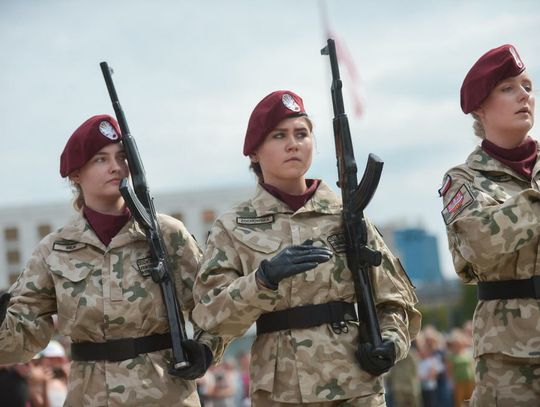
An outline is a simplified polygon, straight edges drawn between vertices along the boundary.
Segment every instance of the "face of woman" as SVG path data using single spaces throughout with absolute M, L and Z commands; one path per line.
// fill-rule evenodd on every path
M 114 143 L 106 146 L 100 150 L 80 169 L 76 171 L 69 177 L 81 187 L 86 205 L 91 208 L 98 211 L 102 211 L 110 209 L 120 209 L 124 203 L 119 190 L 119 186 L 121 179 L 129 176 L 129 171 L 123 146 L 119 143 Z
M 272 185 L 283 190 L 288 189 L 282 187 L 304 181 L 304 175 L 310 167 L 312 161 L 313 145 L 313 138 L 308 123 L 304 117 L 294 117 L 282 120 L 266 137 L 264 141 L 250 157 L 254 161 L 260 164 L 265 183 Z
M 480 118 L 486 133 L 486 139 L 494 141 L 508 139 L 523 139 L 534 124 L 535 97 L 532 91 L 532 82 L 527 73 L 524 72 L 515 77 L 508 78 L 498 83 L 480 107 L 475 111 Z

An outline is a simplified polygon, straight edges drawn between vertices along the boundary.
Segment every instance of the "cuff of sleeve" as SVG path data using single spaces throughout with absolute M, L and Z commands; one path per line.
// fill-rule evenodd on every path
M 409 350 L 409 344 L 405 344 L 397 333 L 392 331 L 384 331 L 382 334 L 382 339 L 384 340 L 388 339 L 393 341 L 395 345 L 396 357 L 396 362 L 401 360 L 405 358 Z

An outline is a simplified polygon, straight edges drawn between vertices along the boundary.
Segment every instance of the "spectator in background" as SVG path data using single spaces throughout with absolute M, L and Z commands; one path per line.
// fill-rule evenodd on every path
M 29 373 L 29 367 L 25 364 L 19 364 L 15 365 L 0 365 L 0 393 L 2 401 L 6 406 L 15 407 L 27 407 L 30 399 L 27 377 Z
M 418 373 L 418 367 L 419 359 L 416 348 L 415 342 L 413 342 L 406 358 L 398 362 L 389 372 L 386 378 L 389 391 L 387 395 L 390 396 L 391 402 L 387 405 L 394 407 L 421 407 L 421 390 L 420 381 Z
M 237 378 L 234 364 L 230 360 L 212 366 L 209 370 L 213 376 L 214 380 L 214 384 L 212 392 L 208 393 L 208 399 L 210 402 L 209 406 L 216 407 L 237 407 L 235 400 L 235 396 L 237 389 Z
M 465 334 L 459 329 L 454 329 L 451 333 L 448 342 L 449 349 L 448 362 L 449 375 L 453 380 L 454 407 L 462 407 L 462 402 L 471 398 L 474 387 L 474 361 L 473 356 L 469 351 L 469 342 Z
M 69 373 L 69 361 L 66 355 L 64 347 L 57 340 L 51 340 L 45 349 L 39 353 L 36 362 L 46 370 L 52 377 L 46 382 L 47 390 L 47 396 L 49 407 L 62 407 L 67 395 L 67 385 Z
M 242 405 L 247 407 L 251 405 L 251 402 L 249 392 L 250 377 L 249 372 L 250 356 L 250 352 L 244 352 L 239 355 L 239 361 L 240 373 L 242 385 Z

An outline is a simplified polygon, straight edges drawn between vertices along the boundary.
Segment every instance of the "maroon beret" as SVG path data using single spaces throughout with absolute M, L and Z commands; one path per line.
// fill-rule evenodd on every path
M 516 76 L 525 70 L 525 66 L 514 46 L 507 44 L 491 50 L 482 55 L 469 71 L 466 76 L 461 87 L 461 105 L 463 112 L 467 114 L 477 109 L 490 93 L 497 83 L 507 78 Z
M 97 115 L 91 117 L 78 127 L 68 140 L 61 155 L 60 162 L 60 173 L 62 177 L 66 177 L 74 171 L 81 168 L 85 164 L 100 150 L 107 145 L 114 143 L 118 143 L 121 139 L 121 133 L 117 121 L 112 117 L 108 115 Z
M 261 100 L 254 109 L 250 117 L 244 143 L 243 154 L 247 156 L 252 153 L 263 142 L 265 138 L 277 125 L 281 121 L 286 118 L 293 116 L 301 116 L 306 115 L 302 98 L 293 92 L 285 90 L 280 90 L 271 93 Z

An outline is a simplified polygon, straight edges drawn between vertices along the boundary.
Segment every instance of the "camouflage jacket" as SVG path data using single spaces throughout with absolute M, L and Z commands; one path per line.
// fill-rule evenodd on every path
M 168 321 L 159 285 L 153 282 L 148 272 L 150 253 L 144 233 L 134 221 L 130 220 L 106 248 L 80 214 L 75 220 L 43 239 L 14 285 L 10 289 L 12 296 L 4 323 L 0 327 L 0 364 L 27 361 L 46 346 L 54 332 L 52 314 L 58 314 L 58 330 L 74 342 L 102 342 L 115 339 L 137 337 L 168 332 Z M 120 362 L 72 362 L 66 406 L 200 406 L 194 382 L 169 376 L 167 369 L 171 354 L 170 350 L 163 350 Z M 158 215 L 166 246 L 169 253 L 178 297 L 185 312 L 192 311 L 194 304 L 191 290 L 202 253 L 181 222 L 164 215 Z M 195 335 L 202 342 L 210 346 L 218 358 L 222 351 L 222 341 L 196 328 Z
M 540 257 L 539 253 L 540 233 L 540 160 L 535 164 L 532 182 L 490 156 L 478 146 L 463 164 L 450 169 L 445 176 L 440 193 L 443 197 L 443 218 L 446 224 L 449 245 L 456 272 L 465 283 L 475 284 L 479 281 L 490 281 L 524 279 L 540 274 Z M 473 328 L 474 352 L 476 357 L 486 353 L 501 353 L 522 358 L 540 356 L 540 301 L 535 299 L 501 300 L 479 301 L 475 310 Z
M 353 278 L 347 267 L 343 244 L 339 244 L 343 237 L 340 199 L 322 182 L 313 197 L 294 214 L 288 206 L 258 186 L 255 197 L 239 205 L 218 219 L 211 230 L 201 268 L 194 287 L 195 307 L 193 314 L 195 321 L 207 331 L 221 335 L 241 336 L 263 313 L 309 304 L 319 304 L 337 300 L 355 302 Z M 284 402 L 316 402 L 366 396 L 383 391 L 381 378 L 374 377 L 359 368 L 354 356 L 359 331 L 357 323 L 351 322 L 347 333 L 335 333 L 328 324 L 308 329 L 295 329 L 258 335 L 253 345 L 250 370 L 251 380 L 251 391 L 264 390 L 272 393 L 272 400 Z M 380 323 L 384 336 L 395 339 L 398 358 L 405 357 L 411 340 L 419 329 L 420 315 L 415 309 L 416 297 L 412 287 L 397 258 L 392 255 L 373 226 L 368 223 L 369 245 L 383 252 L 383 265 L 371 271 Z M 329 262 L 320 264 L 317 268 L 281 281 L 278 290 L 274 291 L 258 285 L 254 273 L 263 259 L 271 258 L 286 246 L 303 243 L 308 237 L 318 245 L 324 245 L 333 249 L 335 255 Z

